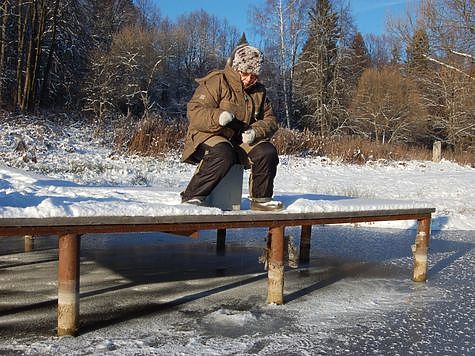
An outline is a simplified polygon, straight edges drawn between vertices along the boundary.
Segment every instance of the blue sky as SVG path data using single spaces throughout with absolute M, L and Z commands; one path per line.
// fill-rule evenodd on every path
M 162 16 L 166 16 L 173 20 L 178 16 L 182 14 L 201 9 L 222 19 L 226 18 L 230 24 L 249 35 L 252 31 L 248 22 L 248 7 L 253 4 L 257 5 L 264 3 L 265 0 L 235 0 L 231 1 L 219 0 L 153 0 L 160 9 Z M 413 3 L 418 0 L 350 0 L 350 4 L 352 9 L 352 14 L 359 31 L 364 34 L 371 33 L 382 34 L 385 30 L 385 16 L 389 13 L 396 17 L 405 11 L 407 2 Z

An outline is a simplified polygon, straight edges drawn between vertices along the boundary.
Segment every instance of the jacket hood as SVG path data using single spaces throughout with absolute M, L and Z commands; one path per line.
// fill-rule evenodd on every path
M 232 68 L 229 64 L 226 64 L 225 68 L 224 69 L 224 73 L 230 85 L 236 90 L 241 91 L 243 90 L 243 86 L 240 77 L 239 72 L 238 72 Z

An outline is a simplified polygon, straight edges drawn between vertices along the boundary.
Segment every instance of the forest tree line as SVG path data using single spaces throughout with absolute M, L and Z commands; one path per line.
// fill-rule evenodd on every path
M 387 18 L 387 33 L 363 36 L 356 28 L 347 0 L 267 0 L 249 10 L 249 19 L 260 43 L 250 43 L 264 50 L 265 63 L 261 79 L 267 87 L 273 106 L 282 126 L 298 130 L 307 130 L 324 138 L 351 136 L 363 137 L 379 143 L 404 143 L 429 146 L 436 139 L 457 150 L 473 150 L 475 145 L 475 3 L 471 0 L 421 0 L 403 18 Z M 202 10 L 188 13 L 173 21 L 160 15 L 160 1 L 142 0 L 2 0 L 0 7 L 0 107 L 5 110 L 26 113 L 46 111 L 68 111 L 90 116 L 102 124 L 121 116 L 136 121 L 151 117 L 159 117 L 166 121 L 186 121 L 186 105 L 196 86 L 194 79 L 222 66 L 242 35 L 234 26 Z

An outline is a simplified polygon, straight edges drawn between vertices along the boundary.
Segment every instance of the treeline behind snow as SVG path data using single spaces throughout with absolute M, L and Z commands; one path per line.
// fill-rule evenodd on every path
M 356 136 L 382 143 L 406 143 L 428 146 L 436 139 L 457 150 L 473 150 L 475 141 L 475 47 L 474 2 L 464 0 L 424 0 L 403 19 L 388 19 L 388 32 L 382 35 L 360 35 L 353 21 L 348 3 L 343 0 L 269 0 L 249 10 L 249 19 L 261 43 L 253 43 L 264 51 L 266 60 L 262 77 L 282 125 L 293 129 L 310 131 L 319 137 Z M 162 17 L 154 2 L 147 0 L 3 0 L 0 9 L 0 108 L 27 113 L 48 110 L 81 112 L 103 124 L 118 117 L 125 117 L 136 121 L 153 116 L 164 120 L 185 121 L 186 105 L 196 85 L 194 79 L 222 66 L 242 34 L 225 21 L 201 11 L 186 14 L 174 21 Z

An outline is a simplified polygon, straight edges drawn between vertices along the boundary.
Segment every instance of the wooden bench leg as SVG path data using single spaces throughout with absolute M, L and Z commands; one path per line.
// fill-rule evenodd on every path
M 299 251 L 299 264 L 308 264 L 310 259 L 310 255 L 311 233 L 312 225 L 303 225 L 301 228 L 300 246 Z
M 80 270 L 79 266 L 80 248 L 80 235 L 68 234 L 59 237 L 59 252 L 58 275 L 58 322 L 57 336 L 75 335 L 78 327 L 79 313 L 79 292 Z
M 217 239 L 216 248 L 217 254 L 221 255 L 225 253 L 226 232 L 226 229 L 217 229 Z
M 270 244 L 268 266 L 268 295 L 267 302 L 270 304 L 276 304 L 280 305 L 284 303 L 283 295 L 284 279 L 284 231 L 285 227 L 275 227 L 270 229 L 269 234 Z
M 412 250 L 414 258 L 414 263 L 413 276 L 412 280 L 416 282 L 422 282 L 426 281 L 427 277 L 427 270 L 428 248 L 430 236 L 430 229 L 431 217 L 418 220 L 417 234 L 415 242 L 412 246 Z
M 33 251 L 34 247 L 34 236 L 30 235 L 25 235 L 24 238 L 24 252 L 29 252 Z

